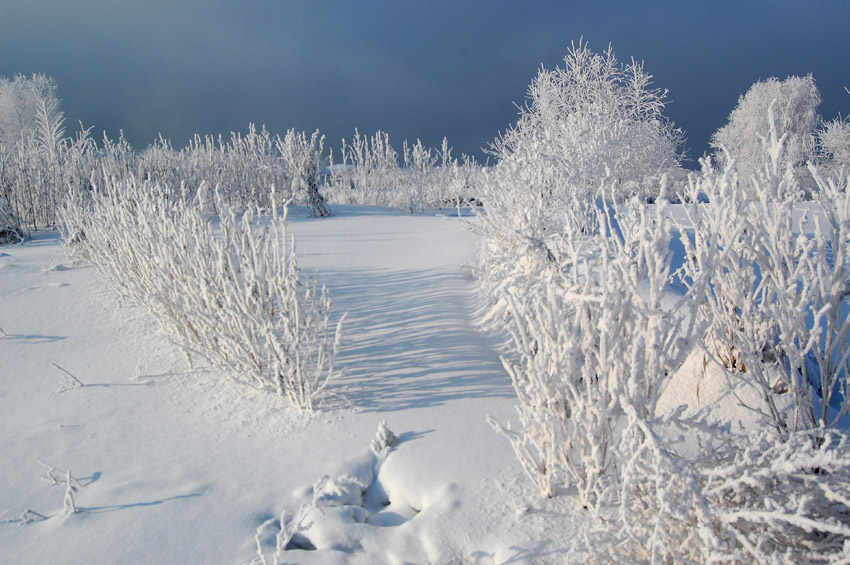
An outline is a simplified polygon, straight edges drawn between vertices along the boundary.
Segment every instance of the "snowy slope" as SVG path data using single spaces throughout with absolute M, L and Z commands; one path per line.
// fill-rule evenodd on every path
M 521 472 L 508 443 L 485 422 L 487 413 L 502 421 L 513 419 L 514 394 L 491 344 L 472 329 L 474 283 L 461 268 L 476 252 L 477 238 L 457 220 L 361 207 L 335 207 L 332 218 L 314 220 L 296 210 L 289 219 L 302 269 L 316 271 L 331 291 L 336 315 L 348 312 L 339 364 L 346 372 L 335 384 L 333 406 L 312 417 L 292 412 L 278 397 L 236 385 L 202 365 L 188 368 L 185 358 L 152 323 L 128 305 L 119 305 L 93 269 L 70 264 L 55 233 L 40 234 L 25 245 L 0 247 L 0 328 L 0 415 L 0 478 L 0 563 L 245 563 L 256 557 L 255 531 L 261 524 L 316 500 L 318 508 L 308 512 L 296 541 L 318 549 L 285 551 L 283 563 L 446 563 L 561 562 L 572 539 L 590 518 L 571 507 L 570 497 L 540 501 Z M 400 439 L 388 454 L 374 456 L 368 447 L 382 419 Z M 80 484 L 73 497 L 78 513 L 63 515 L 67 470 Z M 273 519 L 262 538 L 265 556 L 271 560 L 278 524 Z M 86 385 L 72 388 L 66 370 Z

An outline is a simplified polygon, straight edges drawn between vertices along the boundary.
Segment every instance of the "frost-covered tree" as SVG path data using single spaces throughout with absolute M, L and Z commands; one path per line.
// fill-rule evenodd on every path
M 509 181 L 512 172 L 517 171 L 522 176 L 537 175 L 532 183 L 506 190 L 527 191 L 527 206 L 541 209 L 536 214 L 558 216 L 564 200 L 596 195 L 603 180 L 609 179 L 617 197 L 649 193 L 663 175 L 678 168 L 681 158 L 682 135 L 663 114 L 667 92 L 650 87 L 652 76 L 645 71 L 642 63 L 633 60 L 624 66 L 616 58 L 611 47 L 602 54 L 593 53 L 585 42 L 570 47 L 563 66 L 548 70 L 542 67 L 528 88 L 528 102 L 521 110 L 518 122 L 493 144 L 492 151 L 498 159 L 502 177 Z
M 677 172 L 681 134 L 663 117 L 664 92 L 649 87 L 650 77 L 639 63 L 621 66 L 610 50 L 599 56 L 580 43 L 569 51 L 564 68 L 540 71 L 529 88 L 529 104 L 522 110 L 517 124 L 493 145 L 500 162 L 486 175 L 484 198 L 486 213 L 481 220 L 485 235 L 479 273 L 483 287 L 493 305 L 489 316 L 510 333 L 509 354 L 503 359 L 518 396 L 521 431 L 493 422 L 510 440 L 521 463 L 542 494 L 552 496 L 562 487 L 575 486 L 584 505 L 600 505 L 620 467 L 616 457 L 631 453 L 642 440 L 637 433 L 627 439 L 621 434 L 627 420 L 650 421 L 665 378 L 682 358 L 678 332 L 685 324 L 687 307 L 664 313 L 660 302 L 671 277 L 670 226 L 661 206 L 651 211 L 645 208 L 646 197 L 665 194 L 665 175 Z
M 58 111 L 59 104 L 56 82 L 49 76 L 39 73 L 28 77 L 19 74 L 9 79 L 5 77 L 0 77 L 0 146 L 8 150 L 23 138 L 35 135 L 39 126 L 37 117 L 42 106 L 49 108 L 54 112 Z
M 598 225 L 593 210 L 597 199 L 623 199 L 631 195 L 656 196 L 664 175 L 677 175 L 680 170 L 682 134 L 663 115 L 666 92 L 651 87 L 651 77 L 639 62 L 621 65 L 610 48 L 603 54 L 593 53 L 585 42 L 569 49 L 563 66 L 551 70 L 541 69 L 529 87 L 529 101 L 521 110 L 517 123 L 492 144 L 492 149 L 499 162 L 487 173 L 482 185 L 482 196 L 487 212 L 482 218 L 487 235 L 483 248 L 481 276 L 484 286 L 497 289 L 512 285 L 527 286 L 528 277 L 536 278 L 541 270 L 532 257 L 538 256 L 555 265 L 576 259 L 568 256 L 573 242 L 594 232 Z M 493 299 L 503 302 L 501 297 L 493 295 Z
M 277 137 L 276 146 L 286 169 L 291 178 L 290 191 L 291 197 L 305 200 L 311 216 L 322 217 L 330 215 L 330 211 L 318 189 L 318 181 L 321 167 L 324 142 L 324 138 L 317 129 L 308 140 L 305 132 L 296 133 L 294 129 L 289 129 L 283 138 Z
M 781 170 L 788 164 L 793 167 L 805 177 L 805 164 L 815 156 L 816 140 L 815 134 L 819 119 L 817 111 L 821 98 L 812 75 L 803 77 L 791 76 L 784 80 L 773 78 L 757 82 L 740 98 L 737 105 L 730 115 L 729 122 L 713 135 L 711 144 L 715 151 L 715 160 L 722 167 L 735 159 L 739 177 L 745 185 L 771 165 L 766 142 L 771 127 L 775 125 L 780 137 L 785 136 L 783 162 L 779 164 Z M 770 123 L 770 107 L 775 124 Z
M 65 136 L 65 118 L 56 95 L 56 83 L 41 73 L 28 78 L 18 75 L 10 80 L 0 77 L 0 219 L 7 234 L 15 232 L 20 236 L 24 229 L 34 229 L 55 224 L 65 193 L 86 183 L 92 168 L 93 145 L 87 129 L 82 129 L 73 139 Z

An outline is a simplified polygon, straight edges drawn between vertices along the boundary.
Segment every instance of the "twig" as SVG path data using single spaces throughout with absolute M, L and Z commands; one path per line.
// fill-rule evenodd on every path
M 28 509 L 21 513 L 19 525 L 26 525 L 33 522 L 42 521 L 47 520 L 47 517 L 41 514 L 30 509 Z
M 63 372 L 70 378 L 72 386 L 63 388 L 57 391 L 62 392 L 72 389 L 80 388 L 86 385 L 71 373 L 62 367 L 54 363 L 50 363 L 55 367 Z M 63 382 L 63 385 L 67 384 Z
M 71 475 L 71 471 L 69 470 L 66 477 L 66 487 L 63 505 L 63 513 L 66 515 L 76 514 L 78 510 L 75 504 L 73 495 L 78 489 L 77 485 L 79 484 Z
M 40 460 L 36 461 L 48 470 L 45 476 L 41 477 L 44 481 L 50 482 L 51 486 L 59 485 L 59 480 L 54 473 L 61 475 L 66 475 L 68 472 L 57 468 Z M 82 488 L 83 485 L 76 479 L 68 475 L 68 478 L 72 481 L 72 485 L 77 488 Z

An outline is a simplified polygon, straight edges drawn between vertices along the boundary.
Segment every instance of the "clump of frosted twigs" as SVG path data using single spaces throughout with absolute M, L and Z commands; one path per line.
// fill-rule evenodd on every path
M 850 437 L 835 431 L 811 431 L 792 433 L 785 442 L 777 442 L 769 431 L 749 439 L 746 445 L 733 445 L 693 463 L 675 457 L 664 449 L 661 441 L 644 426 L 644 446 L 629 462 L 624 474 L 620 512 L 622 542 L 606 554 L 652 562 L 821 563 L 844 561 L 850 558 Z
M 387 453 L 396 442 L 397 438 L 394 433 L 390 430 L 385 421 L 382 421 L 379 425 L 376 436 L 370 443 L 370 448 L 375 455 L 379 455 L 383 453 Z
M 287 240 L 285 217 L 251 208 L 240 217 L 221 199 L 216 200 L 217 218 L 207 218 L 196 203 L 169 195 L 169 190 L 148 182 L 140 183 L 127 178 L 111 181 L 71 200 L 65 211 L 63 228 L 73 254 L 96 265 L 120 296 L 148 310 L 184 351 L 198 353 L 238 382 L 259 389 L 272 389 L 301 409 L 314 410 L 334 372 L 334 360 L 339 346 L 342 320 L 331 326 L 331 300 L 327 290 L 300 273 L 292 242 Z

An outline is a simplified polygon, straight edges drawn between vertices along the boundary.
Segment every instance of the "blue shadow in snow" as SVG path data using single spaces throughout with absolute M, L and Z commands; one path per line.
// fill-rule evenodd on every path
M 331 291 L 334 316 L 348 315 L 343 326 L 343 338 L 337 365 L 345 374 L 336 381 L 337 392 L 365 410 L 378 412 L 430 407 L 463 398 L 511 398 L 515 395 L 508 376 L 486 338 L 476 332 L 471 321 L 471 285 L 460 271 L 405 271 L 365 269 L 361 270 L 322 270 L 319 278 Z

